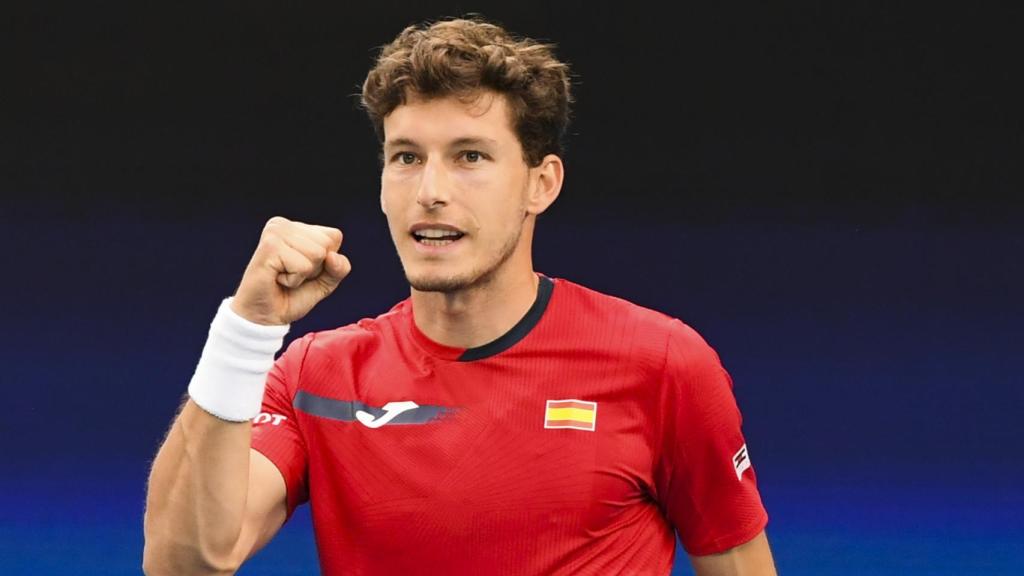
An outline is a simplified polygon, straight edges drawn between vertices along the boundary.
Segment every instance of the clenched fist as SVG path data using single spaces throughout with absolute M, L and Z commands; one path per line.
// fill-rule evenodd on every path
M 319 302 L 334 291 L 351 270 L 349 259 L 338 252 L 342 242 L 342 233 L 339 229 L 291 221 L 282 217 L 273 217 L 265 225 L 258 245 L 247 267 L 231 304 L 233 310 L 247 320 L 264 325 L 288 324 L 303 317 Z

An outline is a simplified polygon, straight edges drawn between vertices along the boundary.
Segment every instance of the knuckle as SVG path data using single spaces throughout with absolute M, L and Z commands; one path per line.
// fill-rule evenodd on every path
M 262 243 L 269 248 L 274 252 L 278 251 L 282 247 L 284 243 L 280 236 L 275 233 L 269 233 L 263 238 Z
M 339 241 L 342 236 L 342 232 L 340 229 L 333 227 L 321 226 L 317 226 L 315 229 L 321 237 L 326 236 L 330 241 L 335 242 Z
M 267 220 L 265 225 L 265 229 L 268 229 L 280 227 L 289 223 L 290 221 L 283 217 L 279 216 L 274 216 Z
M 286 227 L 288 221 L 280 217 L 272 217 L 265 225 L 261 235 L 261 240 L 268 240 L 282 235 L 286 233 Z

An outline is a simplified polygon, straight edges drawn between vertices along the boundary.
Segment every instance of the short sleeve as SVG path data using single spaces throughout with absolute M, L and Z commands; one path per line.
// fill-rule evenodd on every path
M 661 395 L 662 437 L 655 478 L 656 497 L 670 521 L 677 529 L 681 543 L 690 555 L 702 555 L 719 553 L 749 541 L 766 527 L 768 517 L 762 503 L 741 428 L 742 418 L 733 393 L 732 381 L 714 350 L 692 328 L 673 318 L 667 343 Z
M 297 422 L 292 404 L 294 398 L 303 361 L 314 335 L 310 334 L 293 341 L 275 362 L 267 378 L 261 413 L 253 420 L 251 447 L 264 455 L 279 469 L 285 481 L 287 490 L 287 512 L 289 519 L 296 507 L 308 500 L 307 468 L 308 460 L 306 447 Z

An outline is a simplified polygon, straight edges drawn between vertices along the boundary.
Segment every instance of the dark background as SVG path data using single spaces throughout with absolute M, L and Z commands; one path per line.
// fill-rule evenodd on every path
M 1024 574 L 1021 351 L 1024 280 L 1019 10 L 964 4 L 957 10 L 889 3 L 842 6 L 672 8 L 636 3 L 430 3 L 310 4 L 211 1 L 192 5 L 124 3 L 32 4 L 7 11 L 3 47 L 0 202 L 3 415 L 0 419 L 0 568 L 4 574 L 126 574 L 140 571 L 145 480 L 150 462 L 187 385 L 218 302 L 234 290 L 265 220 L 275 214 L 342 228 L 354 271 L 335 295 L 294 326 L 288 339 L 381 313 L 408 292 L 378 204 L 377 142 L 355 96 L 377 48 L 411 22 L 477 11 L 522 34 L 555 42 L 574 70 L 577 103 L 566 156 L 567 178 L 560 199 L 540 220 L 535 247 L 536 268 L 680 317 L 708 338 L 733 376 L 750 450 L 770 518 L 768 532 L 781 574 Z M 242 574 L 308 574 L 318 570 L 308 514 L 304 510 Z

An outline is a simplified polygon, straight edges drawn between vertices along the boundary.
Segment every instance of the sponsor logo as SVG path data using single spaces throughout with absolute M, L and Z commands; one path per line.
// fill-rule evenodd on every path
M 359 410 L 355 413 L 357 420 L 365 426 L 371 428 L 378 428 L 390 422 L 399 415 L 407 411 L 416 409 L 420 406 L 412 401 L 401 401 L 397 402 L 389 402 L 381 408 L 385 411 L 382 415 L 375 417 L 371 414 L 363 410 Z
M 588 431 L 594 431 L 596 427 L 597 402 L 593 402 L 574 399 L 565 399 L 561 400 L 547 400 L 545 409 L 544 422 L 544 429 L 574 429 Z
M 738 480 L 742 481 L 742 473 L 751 467 L 750 459 L 747 452 L 746 444 L 745 443 L 733 457 L 732 460 Z
M 458 411 L 457 407 L 421 404 L 410 400 L 388 402 L 382 406 L 367 403 L 357 400 L 342 400 L 313 394 L 303 390 L 299 390 L 293 400 L 293 406 L 299 414 L 343 422 L 358 422 L 368 428 L 377 428 L 387 425 L 419 425 L 442 421 Z
M 279 426 L 282 421 L 287 419 L 287 417 L 283 415 L 264 412 L 258 415 L 252 420 L 254 424 L 259 424 L 270 423 L 275 426 Z

